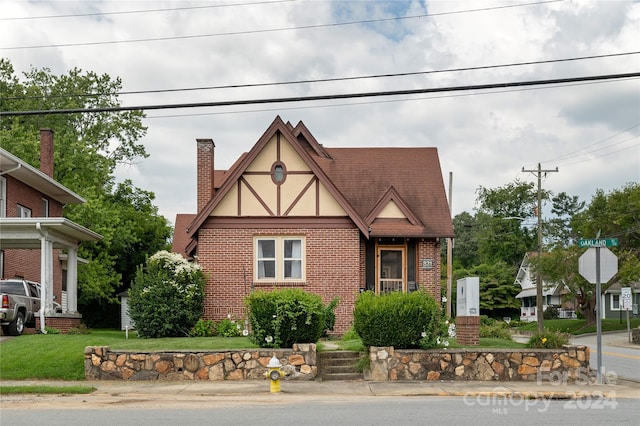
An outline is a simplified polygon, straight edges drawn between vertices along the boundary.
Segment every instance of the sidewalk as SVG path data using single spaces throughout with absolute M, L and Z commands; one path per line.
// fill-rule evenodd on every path
M 68 395 L 64 397 L 77 396 L 86 400 L 112 398 L 119 401 L 134 400 L 170 400 L 196 398 L 226 397 L 243 399 L 261 397 L 308 397 L 323 398 L 406 396 L 469 396 L 503 397 L 529 399 L 630 398 L 640 398 L 640 383 L 622 380 L 618 380 L 615 384 L 563 384 L 527 382 L 456 382 L 452 381 L 420 382 L 318 381 L 281 381 L 281 394 L 271 394 L 269 390 L 269 380 L 226 381 L 212 382 L 208 381 L 170 382 L 79 381 L 75 382 L 57 381 L 0 381 L 0 386 L 26 385 L 69 386 L 91 386 L 97 390 L 87 395 Z

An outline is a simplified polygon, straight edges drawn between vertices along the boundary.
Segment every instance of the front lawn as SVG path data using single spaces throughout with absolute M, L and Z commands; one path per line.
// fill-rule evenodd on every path
M 117 330 L 101 330 L 97 329 L 88 334 L 69 335 L 61 334 L 46 334 L 24 335 L 11 339 L 0 344 L 0 380 L 40 379 L 55 380 L 84 380 L 84 347 L 89 346 L 109 346 L 113 349 L 150 351 L 165 350 L 209 350 L 257 348 L 245 337 L 233 338 L 214 337 L 204 338 L 178 338 L 144 339 L 138 338 L 135 333 L 129 333 L 129 339 L 125 339 L 125 332 Z
M 596 332 L 596 324 L 586 327 L 585 328 L 586 320 L 582 319 L 552 319 L 543 321 L 544 328 L 550 331 L 558 331 L 578 335 Z M 621 320 L 617 319 L 603 319 L 601 323 L 603 332 L 616 331 L 623 331 L 627 330 L 627 326 L 626 317 Z M 537 332 L 537 322 L 531 322 L 527 324 L 516 328 L 521 331 Z M 630 319 L 630 325 L 632 329 L 640 326 L 640 318 Z

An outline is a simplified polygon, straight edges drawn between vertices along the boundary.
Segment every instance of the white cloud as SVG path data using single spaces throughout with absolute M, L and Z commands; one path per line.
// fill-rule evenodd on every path
M 32 66 L 51 68 L 54 73 L 64 73 L 75 67 L 121 78 L 127 91 L 245 84 L 447 69 L 636 51 L 640 50 L 640 3 L 572 1 L 453 14 L 442 13 L 502 6 L 506 3 L 488 1 L 368 2 L 297 1 L 236 7 L 221 1 L 225 7 L 131 14 L 1 21 L 0 47 L 79 43 L 212 34 L 212 36 L 159 41 L 48 48 L 0 50 L 0 56 L 9 58 L 19 73 Z M 494 93 L 462 93 L 291 104 L 151 111 L 145 121 L 150 130 L 142 140 L 151 156 L 133 167 L 119 170 L 119 179 L 131 178 L 137 186 L 155 193 L 160 213 L 172 221 L 177 213 L 195 211 L 195 139 L 203 137 L 215 139 L 217 167 L 227 168 L 258 139 L 277 114 L 295 124 L 301 119 L 324 146 L 436 146 L 439 150 L 445 187 L 451 170 L 454 174 L 454 213 L 473 209 L 476 188 L 501 186 L 515 179 L 533 180 L 533 176 L 521 172 L 522 167 L 561 168 L 544 180 L 545 189 L 577 195 L 588 201 L 597 188 L 609 190 L 640 179 L 640 126 L 618 134 L 640 122 L 640 82 L 636 80 Z M 124 105 L 158 104 L 309 95 L 516 81 L 639 71 L 639 54 L 605 59 L 355 81 L 121 96 Z M 203 2 L 28 2 L 8 0 L 0 3 L 1 18 L 200 6 Z M 247 31 L 320 25 L 343 21 L 419 15 L 429 12 L 435 16 L 374 23 L 240 34 Z

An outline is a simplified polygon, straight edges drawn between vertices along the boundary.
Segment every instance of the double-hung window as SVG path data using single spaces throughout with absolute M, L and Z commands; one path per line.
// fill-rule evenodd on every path
M 17 208 L 17 217 L 27 218 L 32 217 L 32 213 L 31 209 L 22 205 L 18 204 L 17 204 L 16 210 Z
M 255 239 L 255 256 L 256 278 L 260 281 L 280 281 L 293 280 L 295 281 L 304 279 L 304 238 L 298 237 L 260 237 Z
M 611 310 L 620 310 L 621 306 L 620 301 L 620 294 L 611 294 Z

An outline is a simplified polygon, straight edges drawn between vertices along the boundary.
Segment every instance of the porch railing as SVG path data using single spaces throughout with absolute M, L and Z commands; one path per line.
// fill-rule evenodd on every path
M 403 292 L 403 280 L 385 279 L 380 279 L 380 294 L 384 294 L 392 292 Z

